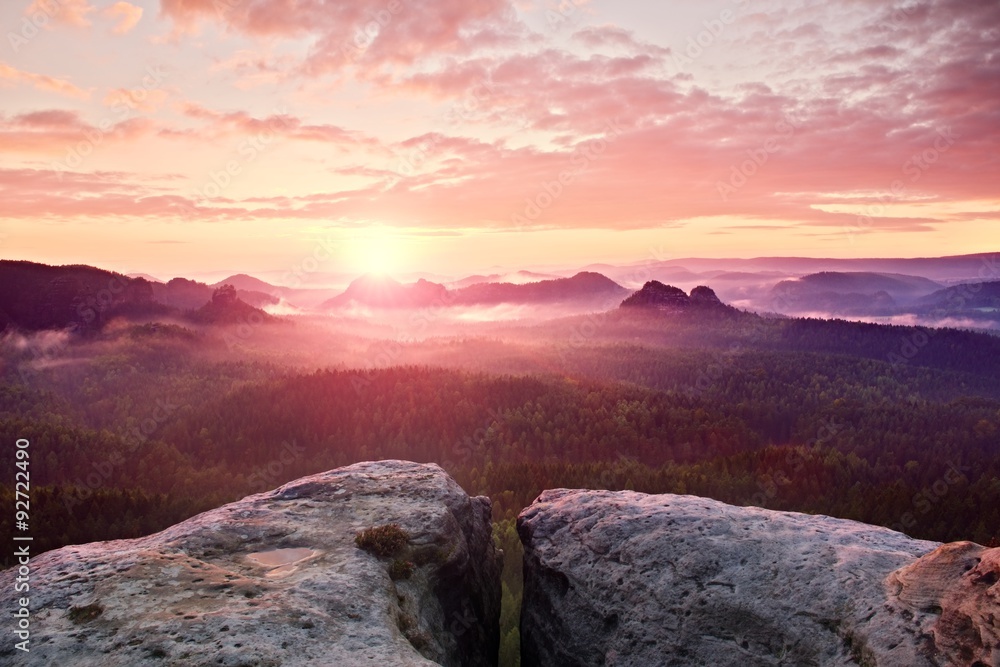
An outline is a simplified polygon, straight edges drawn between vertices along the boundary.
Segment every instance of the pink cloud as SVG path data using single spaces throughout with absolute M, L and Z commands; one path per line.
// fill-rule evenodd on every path
M 332 124 L 312 123 L 280 111 L 270 115 L 258 117 L 242 111 L 231 112 L 214 110 L 189 102 L 178 103 L 176 107 L 182 115 L 200 123 L 193 127 L 183 127 L 143 117 L 124 118 L 130 110 L 149 112 L 156 110 L 167 98 L 167 92 L 158 89 L 148 90 L 115 89 L 108 92 L 103 101 L 121 120 L 106 118 L 95 124 L 84 119 L 80 112 L 60 109 L 41 110 L 10 116 L 0 115 L 0 136 L 4 150 L 9 153 L 62 153 L 79 142 L 112 140 L 119 141 L 143 141 L 155 136 L 200 142 L 227 137 L 243 137 L 255 135 L 280 136 L 287 139 L 328 144 L 347 150 L 355 150 L 361 147 L 388 155 L 386 147 L 379 139 Z
M 59 23 L 76 27 L 89 27 L 91 24 L 86 15 L 94 12 L 95 8 L 85 0 L 33 0 L 31 4 L 25 9 L 24 14 L 28 16 L 44 15 Z
M 242 111 L 226 112 L 206 108 L 198 104 L 187 102 L 177 106 L 184 116 L 204 122 L 201 128 L 185 132 L 165 128 L 162 133 L 180 136 L 187 135 L 200 138 L 228 135 L 267 134 L 275 134 L 291 139 L 331 143 L 346 146 L 354 146 L 365 145 L 371 147 L 379 147 L 383 145 L 376 139 L 332 124 L 310 124 L 299 118 L 279 110 L 269 116 L 259 118 Z
M 154 125 L 146 119 L 134 118 L 115 123 L 108 120 L 96 126 L 84 121 L 78 112 L 62 110 L 43 110 L 7 117 L 0 115 L 0 137 L 4 150 L 9 153 L 44 154 L 52 156 L 62 156 L 79 144 L 88 144 L 92 147 L 105 141 L 114 142 L 135 141 L 151 134 Z
M 275 84 L 287 79 L 297 64 L 291 55 L 283 54 L 276 54 L 267 49 L 257 50 L 240 50 L 226 58 L 217 60 L 211 67 L 211 72 L 221 72 L 229 74 L 234 77 L 234 87 L 241 90 L 248 90 L 256 87 Z
M 104 10 L 102 15 L 117 20 L 117 24 L 112 28 L 112 32 L 119 35 L 128 33 L 138 24 L 142 17 L 143 13 L 142 8 L 123 1 L 119 1 Z
M 325 167 L 334 174 L 362 179 L 363 186 L 300 197 L 259 195 L 245 200 L 222 198 L 192 202 L 176 191 L 131 193 L 81 183 L 82 198 L 67 190 L 43 210 L 69 216 L 104 210 L 109 215 L 175 215 L 179 207 L 194 218 L 214 221 L 262 218 L 325 220 L 380 219 L 388 223 L 438 226 L 649 227 L 720 216 L 824 231 L 854 225 L 858 216 L 817 209 L 834 193 L 840 202 L 863 206 L 882 200 L 944 202 L 995 199 L 1000 169 L 1000 44 L 986 27 L 1000 25 L 1000 4 L 949 0 L 904 11 L 869 0 L 845 0 L 834 5 L 785 6 L 781 11 L 748 14 L 732 27 L 742 60 L 733 64 L 732 78 L 743 83 L 709 87 L 698 78 L 665 74 L 671 45 L 650 45 L 615 25 L 583 28 L 572 35 L 574 47 L 590 50 L 584 55 L 540 43 L 517 20 L 504 0 L 436 0 L 421 10 L 407 3 L 379 24 L 378 13 L 390 3 L 252 0 L 219 3 L 215 0 L 163 0 L 163 14 L 185 31 L 207 21 L 251 37 L 313 40 L 302 63 L 282 63 L 286 69 L 319 76 L 344 67 L 386 96 L 419 96 L 441 105 L 452 124 L 446 131 L 419 132 L 405 141 L 389 142 L 334 124 L 309 121 L 278 110 L 263 116 L 188 103 L 177 106 L 185 125 L 122 124 L 120 135 L 176 137 L 199 141 L 271 131 L 294 141 L 328 143 L 343 155 L 364 147 L 355 164 Z M 43 111 L 0 119 L 0 135 L 19 151 L 51 148 L 91 127 L 73 112 Z M 915 232 L 939 228 L 962 216 L 884 214 L 874 216 L 880 229 Z M 235 72 L 276 75 L 272 61 L 247 54 L 227 65 Z M 373 155 L 405 163 L 406 170 L 360 162 Z M 524 136 L 545 138 L 525 147 Z
M 108 91 L 102 102 L 105 106 L 117 109 L 124 109 L 146 113 L 153 113 L 161 107 L 170 96 L 166 90 L 141 88 L 133 89 L 117 88 Z
M 411 64 L 425 58 L 433 58 L 443 54 L 467 54 L 478 48 L 514 45 L 525 32 L 508 0 L 435 0 L 417 5 L 399 0 L 324 1 L 320 0 L 244 0 L 240 2 L 221 0 L 163 0 L 161 12 L 182 32 L 191 32 L 202 22 L 221 22 L 225 27 L 250 35 L 300 38 L 306 35 L 315 35 L 316 39 L 303 65 L 303 71 L 311 75 L 329 74 L 349 65 Z
M 62 95 L 79 99 L 88 99 L 90 95 L 89 91 L 83 90 L 66 80 L 46 75 L 22 71 L 0 62 L 0 84 L 5 82 L 9 85 L 26 84 L 43 91 L 52 92 Z
M 227 208 L 223 200 L 213 209 L 207 209 L 190 198 L 167 192 L 136 179 L 134 175 L 124 172 L 82 172 L 0 168 L 0 197 L 5 203 L 3 215 L 8 218 L 47 218 L 63 221 L 79 218 L 157 218 L 182 222 L 200 216 L 204 219 L 223 216 L 232 220 L 251 218 L 243 208 Z
M 714 93 L 691 86 L 690 80 L 664 78 L 656 69 L 657 59 L 579 57 L 555 50 L 465 61 L 444 70 L 422 71 L 403 80 L 407 88 L 436 97 L 460 100 L 471 80 L 487 81 L 489 93 L 478 120 L 500 124 L 515 119 L 535 129 L 561 133 L 553 142 L 570 150 L 607 120 L 615 117 L 628 129 L 614 149 L 593 165 L 603 178 L 573 199 L 584 203 L 570 216 L 561 202 L 541 217 L 573 224 L 625 225 L 628 219 L 648 224 L 667 217 L 721 215 L 770 216 L 820 225 L 839 224 L 848 218 L 811 209 L 820 192 L 868 191 L 876 198 L 890 192 L 897 181 L 903 185 L 902 199 L 932 195 L 944 199 L 994 198 L 1000 170 L 1000 44 L 982 26 L 1000 24 L 1000 4 L 948 2 L 924 19 L 919 11 L 899 36 L 906 48 L 885 45 L 885 28 L 839 37 L 794 13 L 754 17 L 763 30 L 750 41 L 791 69 L 769 85 L 762 81 Z M 765 165 L 752 165 L 753 174 L 726 203 L 713 190 L 772 139 L 778 140 Z M 581 31 L 576 38 L 592 46 L 630 46 L 628 33 L 612 29 L 596 32 Z M 898 218 L 879 222 L 887 228 L 927 229 L 938 220 Z M 554 172 L 536 174 L 535 186 L 523 164 L 515 161 L 511 169 L 537 188 Z M 796 119 L 795 132 L 784 138 L 775 128 L 788 115 Z M 800 58 L 806 68 L 821 67 L 815 76 L 793 70 Z M 874 22 L 885 20 L 880 9 L 865 7 Z M 942 144 L 939 132 L 955 138 Z
M 79 130 L 87 126 L 80 118 L 78 112 L 63 110 L 44 110 L 20 114 L 12 117 L 5 125 L 12 128 L 35 130 Z
M 549 49 L 531 54 L 518 54 L 496 59 L 480 59 L 434 71 L 416 74 L 396 82 L 403 89 L 426 94 L 441 99 L 453 98 L 461 102 L 473 92 L 479 100 L 477 116 L 483 120 L 499 123 L 508 122 L 512 119 L 539 130 L 580 134 L 598 131 L 607 121 L 617 117 L 632 125 L 679 112 L 686 99 L 693 105 L 699 101 L 694 97 L 687 98 L 673 82 L 656 76 L 661 61 L 648 55 L 614 57 L 599 55 L 581 58 L 562 51 Z
M 671 56 L 671 49 L 659 45 L 647 43 L 636 39 L 631 31 L 612 25 L 590 26 L 579 30 L 572 35 L 574 39 L 590 49 L 597 49 L 603 47 L 615 47 L 660 58 Z

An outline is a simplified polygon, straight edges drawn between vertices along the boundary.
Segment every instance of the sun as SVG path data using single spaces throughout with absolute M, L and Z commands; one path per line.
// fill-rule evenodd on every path
M 398 238 L 394 231 L 384 226 L 373 226 L 358 238 L 356 250 L 356 261 L 360 270 L 365 274 L 385 275 L 397 270 L 399 243 Z

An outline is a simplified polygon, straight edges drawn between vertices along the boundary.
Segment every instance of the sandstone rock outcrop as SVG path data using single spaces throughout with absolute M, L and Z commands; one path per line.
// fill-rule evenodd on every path
M 721 301 L 713 290 L 706 286 L 698 286 L 693 288 L 690 294 L 690 298 L 692 302 L 713 305 L 723 305 Z
M 399 666 L 495 666 L 499 637 L 501 555 L 492 544 L 489 499 L 469 497 L 440 467 L 397 461 L 358 464 L 311 476 L 202 514 L 147 538 L 64 547 L 31 560 L 32 643 L 30 653 L 14 652 L 11 640 L 0 645 L 0 663 L 26 665 L 122 666 L 127 665 L 241 666 L 356 665 Z M 393 558 L 380 558 L 355 546 L 355 535 L 367 527 L 397 523 L 410 537 L 400 557 L 414 564 L 411 575 L 392 580 Z M 0 614 L 9 619 L 16 605 L 12 569 L 0 573 Z M 397 576 L 406 576 L 409 566 L 397 568 Z
M 736 312 L 733 308 L 722 303 L 711 288 L 704 286 L 695 287 L 691 292 L 690 296 L 682 290 L 676 287 L 664 284 L 655 280 L 650 280 L 642 288 L 621 302 L 621 308 L 630 309 L 648 309 L 656 311 L 664 311 L 672 313 L 729 314 Z
M 545 492 L 519 517 L 518 528 L 525 547 L 525 590 L 521 621 L 522 663 L 525 667 L 544 665 L 671 666 L 857 665 L 915 667 L 954 665 L 989 667 L 1000 665 L 1000 586 L 1000 552 L 968 543 L 945 545 L 913 539 L 887 529 L 826 517 L 731 506 L 704 498 L 624 492 L 555 490 Z
M 945 544 L 933 552 L 891 574 L 888 580 L 894 610 L 903 615 L 918 609 L 922 614 L 915 615 L 913 624 L 930 654 L 946 656 L 955 664 L 989 667 L 1000 665 L 1000 555 L 1000 548 L 989 549 L 970 542 Z

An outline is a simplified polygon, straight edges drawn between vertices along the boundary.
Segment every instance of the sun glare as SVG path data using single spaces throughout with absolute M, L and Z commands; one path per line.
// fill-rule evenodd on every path
M 373 227 L 358 239 L 356 260 L 359 270 L 365 273 L 381 275 L 389 274 L 397 269 L 398 259 L 398 240 L 392 230 L 384 227 Z

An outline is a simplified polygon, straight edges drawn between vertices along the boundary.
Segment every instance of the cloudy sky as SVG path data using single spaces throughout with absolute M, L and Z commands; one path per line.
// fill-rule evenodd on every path
M 690 256 L 929 256 L 995 250 L 1000 238 L 1000 4 L 995 0 L 780 0 L 166 0 L 9 0 L 0 6 L 0 256 L 56 263 L 81 263 L 164 276 L 239 269 L 268 276 L 293 269 L 463 272 L 493 267 L 564 266 Z

